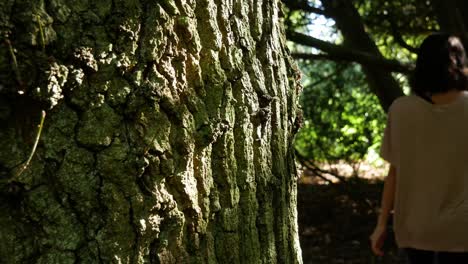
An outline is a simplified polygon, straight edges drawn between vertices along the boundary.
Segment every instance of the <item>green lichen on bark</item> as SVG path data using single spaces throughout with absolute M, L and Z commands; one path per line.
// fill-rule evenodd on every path
M 0 263 L 301 263 L 296 218 L 296 175 L 291 148 L 298 91 L 297 84 L 289 82 L 294 75 L 293 64 L 288 56 L 278 13 L 280 1 L 190 1 L 172 0 L 158 1 L 118 0 L 114 1 L 64 0 L 37 1 L 7 0 L 0 3 L 0 38 L 5 48 L 0 49 L 0 203 L 0 250 Z M 30 154 L 41 110 L 48 111 L 39 146 L 30 165 L 20 176 L 14 177 L 14 171 Z

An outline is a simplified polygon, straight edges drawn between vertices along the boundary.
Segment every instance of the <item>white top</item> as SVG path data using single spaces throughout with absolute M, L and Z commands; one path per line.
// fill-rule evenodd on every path
M 408 247 L 425 250 L 442 251 L 468 251 L 468 92 L 464 93 L 449 104 L 441 105 L 434 105 L 415 95 L 402 97 L 396 100 L 390 107 L 381 152 L 381 156 L 396 167 L 396 190 L 394 210 L 394 228 L 398 246 L 402 248 Z

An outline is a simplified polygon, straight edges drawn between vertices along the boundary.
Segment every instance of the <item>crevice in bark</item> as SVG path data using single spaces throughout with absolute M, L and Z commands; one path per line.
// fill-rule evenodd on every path
M 135 219 L 133 205 L 130 197 L 126 197 L 127 201 L 129 205 L 129 217 L 128 221 L 132 228 L 134 235 L 134 242 L 132 242 L 132 254 L 130 257 L 130 264 L 134 264 L 138 263 L 138 258 L 140 247 L 140 232 L 137 227 L 135 223 L 137 222 L 137 219 Z
M 286 74 L 275 74 L 271 71 L 284 71 L 282 67 L 271 67 L 284 57 L 278 37 L 276 3 L 269 1 L 258 3 L 243 1 L 227 4 L 224 0 L 178 1 L 156 3 L 112 0 L 107 2 L 77 2 L 72 5 L 60 2 L 63 14 L 49 1 L 46 8 L 55 21 L 53 26 L 60 38 L 46 47 L 47 54 L 57 57 L 56 62 L 68 69 L 67 83 L 62 87 L 64 99 L 50 114 L 54 124 L 46 127 L 46 137 L 39 147 L 39 152 L 46 151 L 42 162 L 49 164 L 31 190 L 20 190 L 24 199 L 42 195 L 65 216 L 62 224 L 47 208 L 31 208 L 31 200 L 23 200 L 26 215 L 34 213 L 45 218 L 32 225 L 31 239 L 60 239 L 61 228 L 68 228 L 75 240 L 65 246 L 52 243 L 36 245 L 33 253 L 24 253 L 24 259 L 44 261 L 55 257 L 76 262 L 93 261 L 103 263 L 115 260 L 123 262 L 180 263 L 191 261 L 203 263 L 257 262 L 272 263 L 279 259 L 274 253 L 278 242 L 274 239 L 272 218 L 288 219 L 274 214 L 271 192 L 280 181 L 271 176 L 271 126 L 286 127 L 285 121 L 271 123 L 271 114 L 287 115 L 286 107 L 273 107 L 290 95 L 284 92 L 276 99 L 273 93 L 287 87 Z M 107 126 L 101 136 L 106 138 L 105 143 L 89 137 L 99 136 L 101 126 Z M 88 129 L 85 140 L 81 134 L 85 125 Z M 82 184 L 88 192 L 80 194 Z M 276 177 L 289 177 L 283 172 Z M 66 53 L 78 49 L 71 56 Z M 139 229 L 142 222 L 147 229 Z M 32 83 L 38 82 L 37 78 L 31 78 Z M 26 223 L 17 222 L 17 228 Z M 77 180 L 75 186 L 69 179 Z

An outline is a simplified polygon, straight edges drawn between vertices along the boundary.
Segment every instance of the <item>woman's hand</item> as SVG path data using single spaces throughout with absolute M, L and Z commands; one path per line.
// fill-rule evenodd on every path
M 381 208 L 377 222 L 377 225 L 374 231 L 370 237 L 372 251 L 378 256 L 383 256 L 384 253 L 382 249 L 386 236 L 387 232 L 386 232 L 388 220 L 390 216 L 390 213 L 393 208 L 394 199 L 395 195 L 396 181 L 396 166 L 391 165 L 387 176 L 385 180 L 384 189 L 382 195 Z
M 382 251 L 383 246 L 386 236 L 386 226 L 382 225 L 377 225 L 370 237 L 371 247 L 374 254 L 378 256 L 383 256 L 384 254 L 383 249 Z

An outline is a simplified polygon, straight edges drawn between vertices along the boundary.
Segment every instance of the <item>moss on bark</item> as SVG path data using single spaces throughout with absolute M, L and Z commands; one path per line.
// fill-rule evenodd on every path
M 0 53 L 0 207 L 0 262 L 9 263 L 301 263 L 296 220 L 296 174 L 291 147 L 297 108 L 298 87 L 293 64 L 288 54 L 278 12 L 280 1 L 159 1 L 117 0 L 111 1 L 63 0 L 37 1 L 10 0 L 0 3 L 0 37 L 4 46 Z M 48 111 L 43 133 L 33 160 L 21 175 L 14 174 L 30 153 L 42 109 Z

